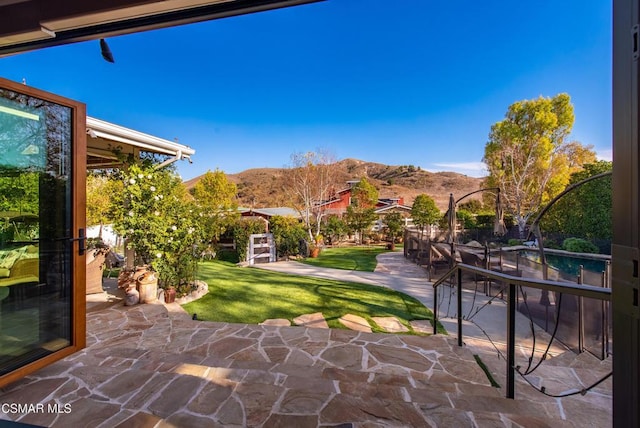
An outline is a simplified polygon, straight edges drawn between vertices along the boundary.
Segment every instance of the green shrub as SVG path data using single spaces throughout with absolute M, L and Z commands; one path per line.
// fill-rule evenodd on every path
M 556 240 L 550 239 L 545 239 L 544 242 L 544 248 L 555 249 L 563 249 L 562 245 L 557 242 Z
M 276 245 L 276 250 L 279 257 L 285 257 L 299 254 L 300 246 L 300 241 L 308 238 L 306 231 L 303 225 L 299 220 L 292 217 L 277 216 L 273 216 L 270 221 L 270 230 L 273 234 Z
M 233 263 L 237 264 L 240 261 L 238 253 L 236 250 L 224 249 L 222 249 L 218 251 L 217 250 L 215 259 L 222 261 Z
M 568 238 L 564 240 L 562 247 L 564 250 L 573 252 L 582 253 L 599 253 L 599 248 L 589 241 L 581 238 Z
M 509 246 L 513 246 L 522 245 L 524 241 L 520 239 L 514 239 L 512 238 L 508 240 L 507 245 Z

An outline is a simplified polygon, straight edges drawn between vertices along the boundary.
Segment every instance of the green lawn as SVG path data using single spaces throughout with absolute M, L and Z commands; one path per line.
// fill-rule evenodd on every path
M 389 251 L 382 247 L 353 246 L 355 247 L 338 247 L 326 248 L 322 250 L 318 258 L 307 258 L 301 262 L 311 265 L 320 267 L 373 272 L 377 264 L 376 255 Z
M 256 324 L 270 318 L 284 318 L 290 320 L 300 315 L 321 311 L 331 328 L 345 328 L 339 323 L 338 318 L 348 313 L 362 316 L 369 321 L 374 331 L 381 331 L 370 318 L 374 316 L 395 316 L 410 329 L 409 321 L 419 319 L 433 319 L 432 312 L 414 298 L 387 288 L 363 284 L 343 282 L 271 272 L 255 268 L 242 268 L 226 262 L 212 261 L 199 264 L 199 278 L 209 284 L 209 293 L 201 298 L 183 306 L 190 315 L 196 313 L 199 320 Z

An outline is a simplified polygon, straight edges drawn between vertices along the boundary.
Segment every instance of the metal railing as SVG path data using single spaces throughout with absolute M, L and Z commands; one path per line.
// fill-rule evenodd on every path
M 515 398 L 515 326 L 516 304 L 516 287 L 520 286 L 568 294 L 579 297 L 597 299 L 603 301 L 611 301 L 611 289 L 596 287 L 588 285 L 571 284 L 539 279 L 518 277 L 477 267 L 460 263 L 458 263 L 433 284 L 434 296 L 434 334 L 437 334 L 438 316 L 438 287 L 453 275 L 457 273 L 457 336 L 458 346 L 463 346 L 462 335 L 462 273 L 466 272 L 481 275 L 487 278 L 507 283 L 507 318 L 506 322 L 507 334 L 507 377 L 506 398 Z

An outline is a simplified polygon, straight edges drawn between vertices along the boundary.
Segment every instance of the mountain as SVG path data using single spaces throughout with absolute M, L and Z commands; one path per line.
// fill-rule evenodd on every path
M 453 172 L 442 172 L 432 173 L 411 165 L 393 166 L 353 159 L 345 159 L 336 163 L 334 176 L 338 190 L 347 186 L 347 181 L 354 180 L 365 177 L 378 189 L 381 198 L 390 198 L 403 197 L 405 205 L 411 206 L 415 197 L 419 194 L 424 193 L 432 197 L 440 209 L 446 211 L 451 192 L 457 199 L 468 193 L 479 190 L 483 179 L 471 177 Z M 289 199 L 284 181 L 284 168 L 260 168 L 246 170 L 236 174 L 227 174 L 229 180 L 238 186 L 239 206 L 270 207 L 288 205 Z M 187 188 L 191 188 L 199 181 L 200 176 L 185 182 Z M 481 199 L 480 193 L 469 198 Z

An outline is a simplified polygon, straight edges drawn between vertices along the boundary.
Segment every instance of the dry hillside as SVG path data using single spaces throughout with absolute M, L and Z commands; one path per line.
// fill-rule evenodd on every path
M 393 166 L 352 159 L 346 159 L 336 163 L 335 180 L 337 189 L 345 187 L 347 181 L 365 177 L 377 187 L 381 198 L 403 197 L 406 204 L 410 206 L 417 194 L 425 193 L 433 198 L 441 210 L 446 210 L 450 192 L 457 198 L 480 188 L 482 179 L 467 176 L 452 172 L 444 172 L 434 173 L 422 170 L 411 165 Z M 262 168 L 247 170 L 237 174 L 231 174 L 227 177 L 238 186 L 238 197 L 240 206 L 270 207 L 290 205 L 284 182 L 284 168 Z M 188 188 L 192 188 L 199 179 L 199 176 L 186 182 Z M 480 194 L 472 196 L 480 200 Z

